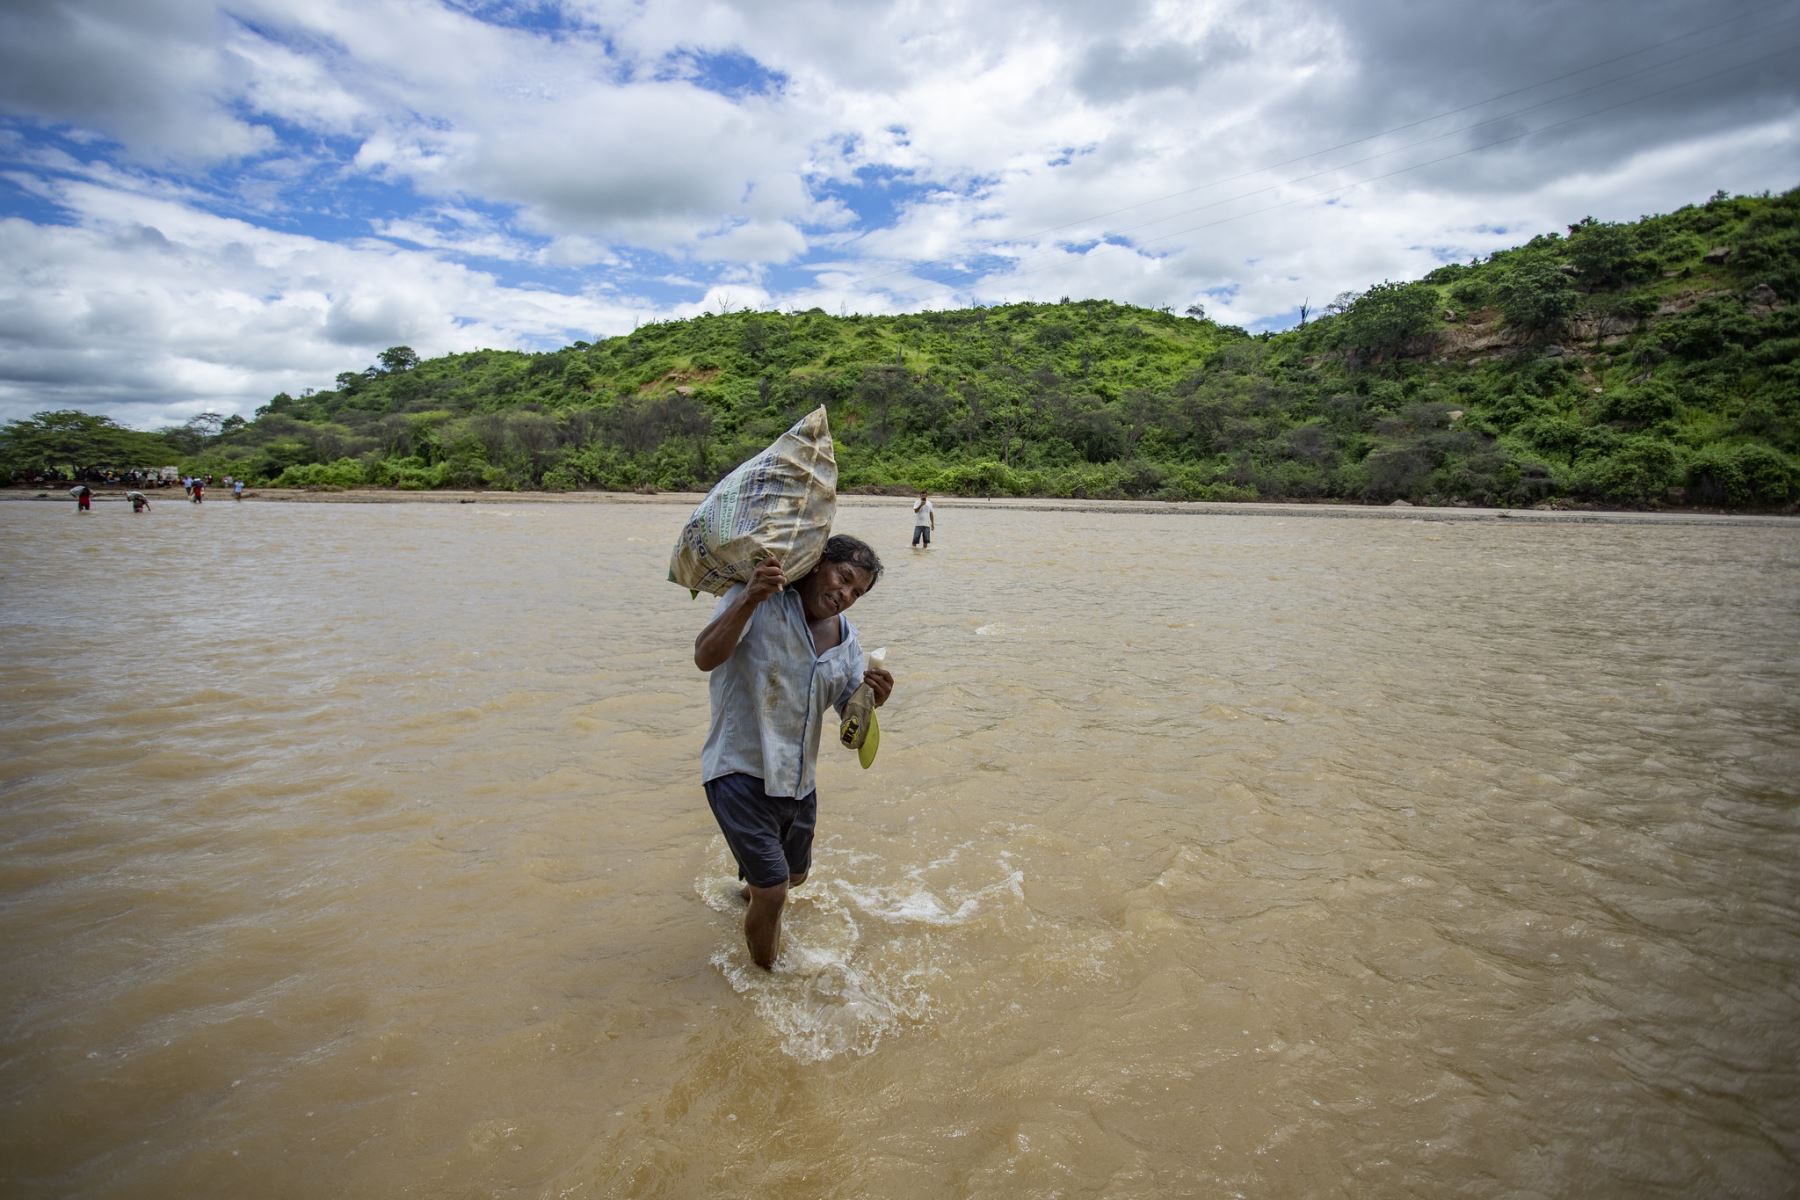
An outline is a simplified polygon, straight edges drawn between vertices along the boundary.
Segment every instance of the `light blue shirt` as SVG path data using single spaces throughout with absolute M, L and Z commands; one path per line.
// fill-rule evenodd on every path
M 820 656 L 816 653 L 799 594 L 790 586 L 756 607 L 731 657 L 710 673 L 711 724 L 702 755 L 703 783 L 736 772 L 759 778 L 767 795 L 801 797 L 815 790 L 815 766 L 827 709 L 841 710 L 864 676 L 864 656 L 855 627 L 840 614 L 840 643 Z M 736 584 L 722 596 L 715 618 L 745 590 Z

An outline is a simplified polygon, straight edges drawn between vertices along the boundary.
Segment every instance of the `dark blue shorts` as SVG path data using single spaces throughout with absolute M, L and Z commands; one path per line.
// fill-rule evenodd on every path
M 799 798 L 766 795 L 761 779 L 742 774 L 728 774 L 703 784 L 713 814 L 739 867 L 739 876 L 758 888 L 772 887 L 808 872 L 816 818 L 816 791 Z

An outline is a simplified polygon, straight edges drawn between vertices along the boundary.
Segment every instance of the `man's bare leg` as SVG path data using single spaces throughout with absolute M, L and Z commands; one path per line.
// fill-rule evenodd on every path
M 788 883 L 789 888 L 796 888 L 805 882 L 807 877 L 804 873 L 796 876 L 790 876 Z M 751 888 L 746 884 L 740 888 L 738 896 L 741 902 L 748 903 L 751 898 Z
M 749 904 L 745 924 L 746 940 L 753 960 L 766 970 L 771 969 L 778 953 L 780 934 L 780 922 L 789 884 L 781 883 L 769 888 L 748 886 Z

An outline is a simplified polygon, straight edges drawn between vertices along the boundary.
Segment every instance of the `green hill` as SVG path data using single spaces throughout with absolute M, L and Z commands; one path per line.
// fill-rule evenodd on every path
M 1298 329 L 1259 337 L 1202 318 L 1090 299 L 882 317 L 738 311 L 646 326 L 628 335 L 542 354 L 484 351 L 419 362 L 404 346 L 387 351 L 380 366 L 340 375 L 336 391 L 276 397 L 251 422 L 199 438 L 183 466 L 280 486 L 529 489 L 703 489 L 814 406 L 829 404 L 845 491 L 926 487 L 953 494 L 1450 503 L 1782 508 L 1800 496 L 1800 189 L 1779 196 L 1724 197 L 1628 225 L 1587 222 L 1476 262 L 1342 296 Z

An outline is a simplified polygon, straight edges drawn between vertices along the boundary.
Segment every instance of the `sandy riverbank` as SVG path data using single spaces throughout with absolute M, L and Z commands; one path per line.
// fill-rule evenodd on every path
M 1439 521 L 1518 521 L 1527 523 L 1769 525 L 1800 529 L 1800 514 L 1735 514 L 1701 511 L 1640 512 L 1588 510 L 1555 510 L 1250 502 L 1179 502 L 1053 498 L 984 498 L 936 496 L 940 510 L 987 508 L 1209 516 L 1262 516 Z M 425 504 L 694 505 L 703 497 L 699 493 L 509 492 L 462 490 L 416 491 L 357 489 L 336 492 L 261 488 L 248 491 L 241 503 L 220 489 L 208 494 L 206 503 Z M 64 484 L 48 489 L 0 488 L 0 500 L 73 504 Z M 848 494 L 838 499 L 845 508 L 895 507 L 907 502 L 904 496 Z M 145 490 L 153 506 L 188 503 L 184 495 L 172 489 Z M 124 503 L 126 488 L 94 488 L 94 503 Z

